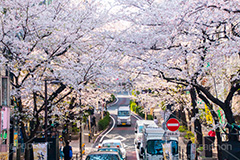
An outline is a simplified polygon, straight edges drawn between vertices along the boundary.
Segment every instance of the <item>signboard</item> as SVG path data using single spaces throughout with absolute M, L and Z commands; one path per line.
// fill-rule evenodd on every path
M 47 152 L 48 144 L 47 142 L 45 143 L 37 143 L 33 144 L 33 148 L 34 160 L 47 160 Z
M 206 119 L 207 124 L 212 124 L 213 122 L 212 116 L 210 111 L 207 105 L 205 103 L 205 107 Z
M 180 125 L 177 119 L 173 118 L 172 118 L 168 120 L 166 124 L 167 127 L 170 131 L 174 131 L 178 130 L 178 129 Z
M 179 137 L 180 135 L 179 131 L 173 131 L 175 132 L 170 131 L 166 131 L 166 136 L 171 137 Z
M 225 124 L 226 123 L 225 119 L 225 115 L 223 110 L 221 109 L 220 109 L 216 112 L 218 112 L 218 115 L 220 124 Z
M 191 155 L 191 160 L 195 160 L 196 152 L 196 144 L 192 143 L 191 146 L 191 153 L 190 151 Z

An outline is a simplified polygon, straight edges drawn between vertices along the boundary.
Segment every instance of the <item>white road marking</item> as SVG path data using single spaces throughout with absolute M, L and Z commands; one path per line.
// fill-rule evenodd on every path
M 132 116 L 133 116 L 138 120 L 140 120 L 140 118 L 138 118 L 133 112 Z
M 126 138 L 120 135 L 117 136 L 112 139 L 117 139 L 123 141 L 127 140 L 126 139 Z
M 104 134 L 101 138 L 99 142 L 101 143 L 103 139 L 108 133 L 112 131 L 115 125 L 115 120 L 110 114 L 110 118 L 111 117 L 113 121 L 113 125 L 112 126 L 110 130 L 109 128 L 109 131 Z

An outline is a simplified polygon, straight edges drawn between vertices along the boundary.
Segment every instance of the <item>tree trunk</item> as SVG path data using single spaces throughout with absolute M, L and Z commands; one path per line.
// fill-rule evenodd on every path
M 220 147 L 222 144 L 222 139 L 220 133 L 220 129 L 219 126 L 216 130 L 217 144 L 218 159 L 218 160 L 222 160 L 222 156 L 221 147 Z
M 183 110 L 184 108 L 182 105 L 179 111 L 179 117 L 178 117 L 181 121 L 181 125 L 187 127 L 185 128 L 189 127 L 187 125 L 186 116 L 186 112 Z
M 194 130 L 197 135 L 197 147 L 202 145 L 202 141 L 203 137 L 202 132 L 201 124 L 199 120 L 200 119 L 196 119 L 194 122 Z M 196 102 L 197 98 L 196 96 L 196 92 L 194 88 L 191 88 L 190 91 L 191 96 L 192 108 L 193 106 L 192 113 L 192 117 L 196 117 L 194 116 L 198 113 L 198 109 L 196 109 L 197 104 Z
M 31 143 L 27 143 L 29 142 L 25 143 L 25 160 L 30 160 L 31 148 L 32 148 L 31 145 L 32 147 Z
M 211 105 L 207 98 L 200 93 L 198 94 L 199 96 L 199 98 L 201 98 L 207 106 L 210 111 L 215 123 L 215 125 L 218 125 L 219 123 L 218 117 L 216 113 L 213 109 L 212 104 Z M 218 160 L 222 160 L 222 156 L 221 147 L 220 147 L 222 144 L 222 140 L 220 132 L 220 128 L 218 127 L 216 130 L 217 144 Z
M 231 125 L 235 123 L 235 118 L 234 120 L 233 114 L 231 108 L 231 106 L 225 106 L 224 112 L 226 116 L 227 122 Z M 238 141 L 238 137 L 236 129 L 233 129 L 229 128 L 229 135 L 228 137 L 229 141 Z

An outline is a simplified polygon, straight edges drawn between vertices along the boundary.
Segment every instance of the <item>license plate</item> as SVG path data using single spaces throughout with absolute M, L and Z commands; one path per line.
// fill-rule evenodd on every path
M 126 125 L 126 123 L 122 123 L 122 125 Z

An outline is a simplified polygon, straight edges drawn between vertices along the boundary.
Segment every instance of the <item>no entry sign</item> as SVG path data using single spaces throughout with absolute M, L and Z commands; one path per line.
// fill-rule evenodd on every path
M 173 118 L 172 118 L 168 120 L 166 124 L 167 127 L 170 131 L 174 131 L 178 130 L 178 129 L 180 125 L 177 119 Z

